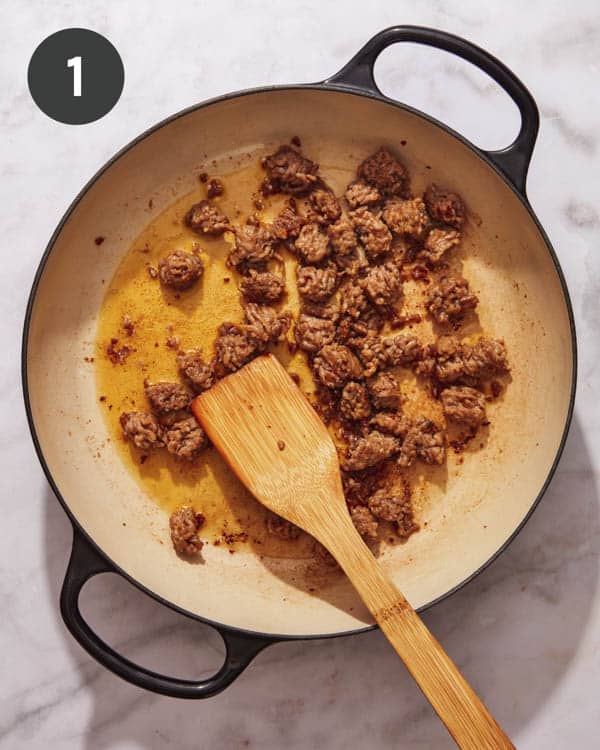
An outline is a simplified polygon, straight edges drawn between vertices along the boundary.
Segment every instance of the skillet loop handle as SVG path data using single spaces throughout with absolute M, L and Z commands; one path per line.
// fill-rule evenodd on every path
M 104 572 L 118 572 L 90 544 L 79 531 L 74 530 L 73 546 L 60 597 L 61 614 L 68 629 L 83 648 L 101 664 L 131 684 L 166 696 L 191 699 L 206 698 L 216 695 L 232 683 L 263 648 L 272 643 L 274 639 L 263 638 L 218 628 L 226 647 L 225 661 L 217 673 L 209 678 L 197 681 L 175 678 L 159 674 L 136 664 L 118 653 L 102 640 L 90 627 L 84 619 L 79 608 L 79 596 L 83 586 L 91 577 Z
M 506 148 L 496 151 L 480 151 L 494 163 L 524 197 L 527 174 L 539 127 L 539 115 L 537 106 L 531 94 L 515 74 L 494 56 L 472 43 L 462 38 L 439 30 L 423 27 L 404 25 L 387 28 L 376 35 L 337 73 L 322 83 L 338 85 L 382 98 L 386 98 L 379 89 L 374 78 L 374 65 L 381 52 L 391 45 L 400 42 L 409 42 L 423 44 L 452 53 L 476 66 L 486 73 L 504 89 L 519 109 L 521 118 L 521 128 L 514 142 Z

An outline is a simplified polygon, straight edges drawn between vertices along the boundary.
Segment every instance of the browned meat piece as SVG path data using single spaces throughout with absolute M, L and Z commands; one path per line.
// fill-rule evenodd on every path
M 485 398 L 484 394 L 473 388 L 466 386 L 453 386 L 442 391 L 440 398 L 441 398 L 444 414 L 448 420 L 461 423 L 475 429 L 486 422 L 486 413 Z
M 398 452 L 400 448 L 400 442 L 394 437 L 385 435 L 377 431 L 372 431 L 365 437 L 358 438 L 350 447 L 342 464 L 342 468 L 346 471 L 360 471 L 378 464 Z
M 456 194 L 442 188 L 438 188 L 435 184 L 431 184 L 424 193 L 424 200 L 429 214 L 433 220 L 439 223 L 449 225 L 459 229 L 463 223 L 464 217 L 464 207 L 461 198 Z
M 225 370 L 232 372 L 238 370 L 257 352 L 256 343 L 251 341 L 244 331 L 240 327 L 230 323 L 224 323 L 219 328 L 215 346 L 216 359 Z
M 194 416 L 190 416 L 173 423 L 165 433 L 165 443 L 168 451 L 177 457 L 191 462 L 197 459 L 202 450 L 207 447 L 208 443 L 207 437 L 203 429 L 196 420 Z
M 283 279 L 276 274 L 268 271 L 258 272 L 254 269 L 250 269 L 248 275 L 243 278 L 240 283 L 240 289 L 245 299 L 250 302 L 267 303 L 277 302 L 282 296 L 284 292 L 285 286 Z
M 375 492 L 369 500 L 368 503 L 369 510 L 379 519 L 390 522 L 395 522 L 403 518 L 408 509 L 412 516 L 412 510 L 410 500 L 402 496 L 391 494 L 387 490 L 383 489 Z
M 387 202 L 384 207 L 382 218 L 392 232 L 397 235 L 410 237 L 416 240 L 422 239 L 430 223 L 429 217 L 426 211 L 424 202 L 419 198 L 408 200 L 392 200 Z
M 362 281 L 358 279 L 353 279 L 342 288 L 341 297 L 341 312 L 345 315 L 353 319 L 358 319 L 366 310 L 368 306 L 368 301 L 366 297 Z
M 505 345 L 503 341 L 483 338 L 473 345 L 463 344 L 450 337 L 442 337 L 437 344 L 433 374 L 442 383 L 455 383 L 460 382 L 469 385 L 473 385 L 485 378 L 508 372 L 508 365 Z
M 342 316 L 338 324 L 336 340 L 344 343 L 360 351 L 365 343 L 370 339 L 380 332 L 385 322 L 383 317 L 373 308 L 369 306 L 361 314 L 359 318 L 354 318 L 347 315 Z
M 382 197 L 377 187 L 368 184 L 361 180 L 358 180 L 348 185 L 345 195 L 346 201 L 351 209 L 355 209 L 364 206 L 373 206 L 381 202 Z
M 305 263 L 312 264 L 318 263 L 326 257 L 329 251 L 329 242 L 328 237 L 316 223 L 312 223 L 303 226 L 295 243 L 295 248 Z
M 369 379 L 368 384 L 368 390 L 374 407 L 376 411 L 385 410 L 396 411 L 400 405 L 400 394 L 399 385 L 397 380 L 391 373 L 382 372 Z
M 234 230 L 235 234 L 235 248 L 229 255 L 228 264 L 233 267 L 238 269 L 249 264 L 258 264 L 263 263 L 271 258 L 274 251 L 273 242 L 273 238 L 267 228 L 263 226 L 254 224 L 246 224 L 241 227 Z
M 358 360 L 352 352 L 345 346 L 333 343 L 324 346 L 316 356 L 313 364 L 317 378 L 322 384 L 330 388 L 340 388 L 349 380 L 362 379 L 362 369 Z
M 418 255 L 426 260 L 431 264 L 435 266 L 439 262 L 447 251 L 460 243 L 461 236 L 459 232 L 455 230 L 443 229 L 432 229 L 429 233 L 425 241 L 423 248 Z
M 344 493 L 347 505 L 351 507 L 358 505 L 367 505 L 368 499 L 378 487 L 380 482 L 380 475 L 377 468 L 358 474 L 348 474 L 344 472 L 341 473 Z
M 385 354 L 385 361 L 388 366 L 405 366 L 413 363 L 419 359 L 422 355 L 423 348 L 418 339 L 410 334 L 399 334 L 384 340 Z
M 229 224 L 229 219 L 223 214 L 208 200 L 202 200 L 190 208 L 184 219 L 184 223 L 191 229 L 199 234 L 220 235 L 231 228 Z
M 164 446 L 161 426 L 154 415 L 142 412 L 121 413 L 120 422 L 124 436 L 134 444 L 138 448 L 146 451 Z
M 276 343 L 283 340 L 291 324 L 291 313 L 287 311 L 279 312 L 273 307 L 248 302 L 244 307 L 246 322 L 244 331 L 250 341 L 255 344 L 258 350 L 264 349 L 270 343 Z
M 198 393 L 208 389 L 214 385 L 215 379 L 214 366 L 212 362 L 204 362 L 201 350 L 191 350 L 184 352 L 179 352 L 177 356 L 177 365 L 180 373 L 186 382 Z
M 297 539 L 301 533 L 301 529 L 297 526 L 276 514 L 269 511 L 267 518 L 267 530 L 269 534 L 289 541 Z
M 409 467 L 417 457 L 428 464 L 441 465 L 445 459 L 445 436 L 440 427 L 430 420 L 421 417 L 408 429 L 401 446 L 398 463 L 402 467 Z
M 333 192 L 327 189 L 317 189 L 310 193 L 309 200 L 310 204 L 315 214 L 315 218 L 318 223 L 325 224 L 330 224 L 338 220 L 341 214 L 341 209 L 338 201 Z
M 152 384 L 146 383 L 144 389 L 145 394 L 149 401 L 153 411 L 158 414 L 166 414 L 187 408 L 191 401 L 191 395 L 186 387 L 179 383 L 162 381 Z
M 378 431 L 398 437 L 405 437 L 411 425 L 410 421 L 402 415 L 396 412 L 378 412 L 370 421 L 370 425 Z
M 224 192 L 224 186 L 222 182 L 219 178 L 211 178 L 208 183 L 207 188 L 207 195 L 209 199 L 215 197 L 222 195 Z
M 296 203 L 294 199 L 290 199 L 274 220 L 271 226 L 271 232 L 274 237 L 283 241 L 296 238 L 299 234 L 306 221 L 297 211 Z
M 368 256 L 372 259 L 376 259 L 390 251 L 392 238 L 390 231 L 384 222 L 372 213 L 365 207 L 363 207 L 351 212 L 350 218 L 355 229 L 356 230 Z
M 368 267 L 368 262 L 356 249 L 352 254 L 343 256 L 338 254 L 333 256 L 333 260 L 340 276 L 345 276 L 351 278 L 355 277 L 360 274 Z
M 113 336 L 106 348 L 106 354 L 113 365 L 123 365 L 129 356 L 134 350 L 130 347 L 125 345 L 118 348 L 119 340 Z
M 192 286 L 201 276 L 203 272 L 203 265 L 201 259 L 195 255 L 181 250 L 175 250 L 167 256 L 159 261 L 158 270 L 159 279 L 163 285 L 178 290 L 185 290 Z
M 301 306 L 301 313 L 314 317 L 327 319 L 336 323 L 340 316 L 340 311 L 339 306 L 336 300 L 331 300 L 327 302 L 316 303 L 306 299 L 303 299 Z
M 335 337 L 335 325 L 330 319 L 326 319 L 306 314 L 301 314 L 295 326 L 295 337 L 300 349 L 310 353 L 315 353 L 328 344 L 332 343 Z
M 364 280 L 364 288 L 368 296 L 374 304 L 380 306 L 389 305 L 397 301 L 401 295 L 402 287 L 402 281 L 399 267 L 392 263 L 387 263 L 383 265 L 376 266 L 370 270 Z
M 378 523 L 376 519 L 368 508 L 360 505 L 351 508 L 350 513 L 352 521 L 359 534 L 366 539 L 377 539 Z
M 378 188 L 383 195 L 390 196 L 405 196 L 408 190 L 408 173 L 402 164 L 384 147 L 380 147 L 377 151 L 362 162 L 357 171 L 358 176 L 370 184 Z
M 357 247 L 357 240 L 352 223 L 347 216 L 344 215 L 334 223 L 328 226 L 327 231 L 329 239 L 336 255 L 341 256 L 347 256 L 353 254 Z
M 385 347 L 382 339 L 376 336 L 368 336 L 362 341 L 358 351 L 359 357 L 364 369 L 364 375 L 368 378 L 377 372 L 381 367 L 385 365 Z
M 198 535 L 199 530 L 203 526 L 205 519 L 203 515 L 195 512 L 193 508 L 189 506 L 183 506 L 172 513 L 169 520 L 171 538 L 173 546 L 178 554 L 188 556 L 192 556 L 197 554 L 202 550 L 203 544 Z
M 361 420 L 369 417 L 371 412 L 371 407 L 367 390 L 364 384 L 353 381 L 350 381 L 344 386 L 341 397 L 339 407 L 341 418 L 351 421 Z
M 266 157 L 263 161 L 263 166 L 266 172 L 272 191 L 297 195 L 305 193 L 313 187 L 317 181 L 318 165 L 305 157 L 291 146 L 283 145 L 278 148 L 276 152 Z
M 299 266 L 297 270 L 297 281 L 298 291 L 300 295 L 314 302 L 322 302 L 328 299 L 334 293 L 337 283 L 337 275 L 335 269 L 330 267 L 322 269 L 312 266 Z
M 478 302 L 477 296 L 470 293 L 468 282 L 463 278 L 444 276 L 437 285 L 433 286 L 429 294 L 427 306 L 430 313 L 439 324 L 446 324 L 459 321 L 467 310 L 475 308 Z

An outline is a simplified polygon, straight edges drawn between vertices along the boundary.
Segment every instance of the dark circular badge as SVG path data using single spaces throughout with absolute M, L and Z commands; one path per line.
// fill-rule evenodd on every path
M 85 124 L 99 119 L 109 112 L 119 99 L 124 85 L 124 67 L 120 56 L 115 47 L 99 33 L 84 28 L 69 28 L 54 33 L 41 42 L 33 54 L 28 67 L 28 84 L 31 95 L 38 107 L 52 119 L 68 124 Z

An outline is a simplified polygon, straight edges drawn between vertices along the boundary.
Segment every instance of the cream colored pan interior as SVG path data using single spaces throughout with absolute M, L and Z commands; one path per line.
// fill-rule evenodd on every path
M 254 93 L 221 101 L 179 117 L 142 140 L 108 168 L 78 203 L 57 238 L 41 277 L 32 313 L 27 357 L 29 390 L 34 425 L 47 465 L 61 494 L 76 519 L 112 561 L 149 590 L 192 613 L 223 623 L 266 633 L 313 635 L 355 630 L 372 622 L 349 585 L 338 575 L 309 594 L 299 560 L 261 560 L 250 550 L 231 555 L 221 547 L 206 546 L 205 564 L 189 564 L 177 558 L 168 541 L 167 516 L 142 490 L 110 443 L 97 398 L 93 369 L 83 361 L 93 354 L 97 318 L 105 287 L 128 246 L 153 217 L 196 185 L 195 165 L 214 158 L 217 172 L 226 173 L 299 132 L 306 153 L 330 169 L 356 163 L 383 142 L 393 148 L 406 139 L 402 155 L 417 183 L 433 180 L 459 190 L 474 217 L 465 239 L 465 273 L 480 295 L 479 317 L 484 328 L 507 342 L 513 379 L 502 400 L 490 406 L 492 425 L 486 447 L 458 465 L 451 456 L 445 483 L 431 484 L 425 513 L 427 525 L 406 544 L 386 549 L 382 562 L 416 608 L 443 595 L 477 571 L 508 539 L 528 513 L 545 482 L 559 448 L 568 413 L 572 374 L 572 347 L 568 311 L 557 272 L 542 237 L 520 200 L 489 166 L 459 140 L 415 114 L 386 103 L 346 93 L 304 89 L 289 89 Z M 93 238 L 99 234 L 112 238 L 101 253 L 94 250 Z

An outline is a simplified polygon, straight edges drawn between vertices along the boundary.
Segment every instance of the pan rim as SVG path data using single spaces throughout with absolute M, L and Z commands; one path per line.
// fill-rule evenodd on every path
M 449 590 L 418 608 L 417 612 L 423 612 L 451 596 L 472 581 L 499 557 L 515 539 L 535 511 L 553 478 L 563 453 L 573 416 L 577 382 L 577 341 L 573 309 L 565 278 L 556 253 L 545 231 L 526 197 L 494 163 L 487 152 L 478 147 L 452 128 L 424 112 L 378 93 L 325 81 L 316 83 L 273 85 L 239 90 L 205 100 L 185 108 L 161 120 L 130 141 L 105 162 L 84 185 L 67 208 L 50 237 L 36 270 L 29 295 L 24 318 L 21 351 L 21 381 L 27 421 L 36 454 L 49 485 L 72 525 L 74 533 L 80 533 L 93 550 L 111 566 L 113 571 L 156 601 L 172 610 L 212 627 L 221 632 L 279 641 L 327 639 L 361 634 L 378 628 L 377 624 L 330 633 L 280 634 L 251 630 L 213 620 L 185 609 L 170 601 L 148 588 L 114 562 L 100 547 L 75 517 L 59 489 L 45 458 L 35 425 L 29 391 L 28 366 L 28 350 L 31 321 L 37 294 L 47 263 L 58 238 L 67 222 L 83 198 L 101 177 L 123 156 L 149 136 L 180 118 L 204 108 L 238 98 L 281 91 L 304 90 L 331 92 L 372 99 L 411 113 L 455 138 L 479 157 L 511 190 L 523 205 L 541 236 L 552 261 L 559 280 L 568 316 L 572 354 L 571 363 L 572 370 L 568 409 L 555 457 L 541 488 L 521 522 L 498 549 L 472 573 Z

